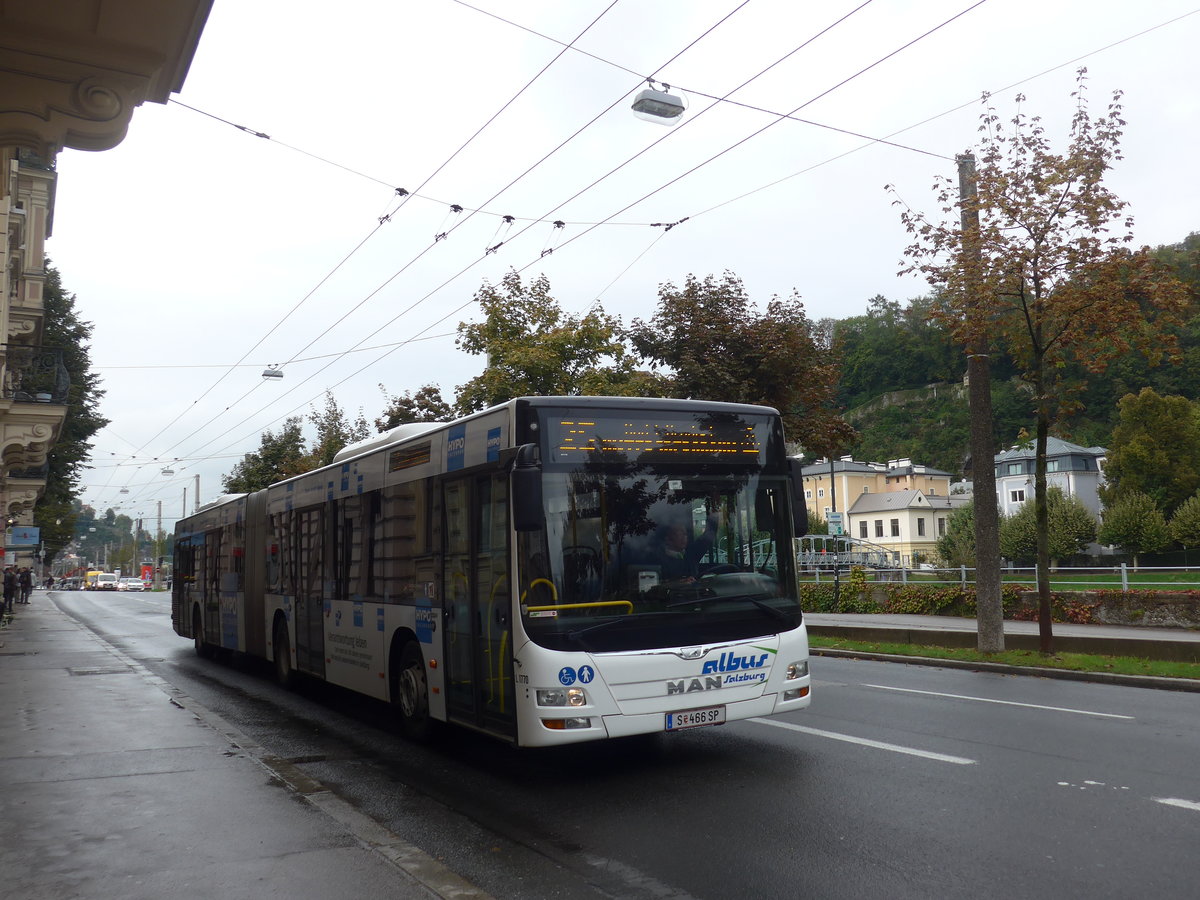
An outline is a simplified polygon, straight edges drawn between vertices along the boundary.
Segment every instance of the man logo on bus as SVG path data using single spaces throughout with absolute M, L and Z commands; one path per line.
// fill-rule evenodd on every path
M 685 685 L 685 680 L 667 682 L 667 696 L 678 694 L 704 691 L 722 688 L 722 681 L 721 677 L 709 677 L 704 679 L 694 678 Z

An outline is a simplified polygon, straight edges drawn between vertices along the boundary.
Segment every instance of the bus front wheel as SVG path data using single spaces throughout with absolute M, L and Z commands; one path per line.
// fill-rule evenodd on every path
M 393 700 L 401 732 L 408 739 L 421 742 L 429 740 L 433 731 L 433 722 L 430 717 L 428 698 L 428 683 L 422 655 L 418 643 L 409 640 L 402 648 L 393 693 Z
M 194 648 L 197 656 L 203 659 L 210 659 L 214 658 L 216 649 L 213 645 L 206 642 L 204 638 L 203 620 L 200 612 L 197 608 L 193 614 L 193 621 L 192 625 L 193 631 Z

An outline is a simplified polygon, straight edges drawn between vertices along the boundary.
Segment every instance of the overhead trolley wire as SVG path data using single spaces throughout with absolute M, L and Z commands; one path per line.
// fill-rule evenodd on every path
M 1050 68 L 1038 73 L 1012 83 L 993 92 L 993 93 L 997 93 L 1000 91 L 1006 91 L 1045 75 L 1049 73 L 1073 64 L 1082 60 L 1088 57 L 1112 48 L 1120 45 L 1134 39 L 1145 35 L 1159 29 L 1193 15 L 1200 11 L 1200 10 L 1193 10 L 1149 28 L 1120 40 L 1116 41 L 1077 57 L 1071 60 Z M 841 158 L 849 153 L 858 152 L 856 151 L 863 148 L 859 147 L 847 152 L 847 154 L 841 154 L 821 163 L 818 163 L 792 175 L 772 183 L 772 185 L 768 185 L 763 187 L 731 199 L 701 212 L 693 215 L 697 216 L 714 210 L 729 203 L 733 202 L 736 200 L 772 186 L 797 175 L 802 174 L 827 163 Z M 915 123 L 888 135 L 888 137 L 892 137 L 910 130 L 947 115 L 967 107 L 978 101 L 976 99 L 954 107 L 936 115 Z M 472 300 L 465 303 L 449 313 L 440 320 L 427 327 L 426 330 L 454 315 L 471 304 L 474 300 Z M 420 335 L 424 332 L 420 332 L 407 340 L 393 345 L 393 350 L 405 345 L 415 340 L 420 339 Z M 391 354 L 389 350 L 389 354 L 386 354 L 378 359 L 360 369 L 347 378 L 352 377 L 362 372 L 371 365 L 373 365 L 385 356 Z M 862 146 L 869 146 L 873 143 L 887 142 L 874 139 L 868 139 L 869 143 Z M 664 232 L 658 236 L 655 241 L 651 244 L 651 248 L 664 234 L 665 236 L 665 229 Z M 221 458 L 215 455 L 204 457 L 195 457 L 199 459 L 212 458 Z M 650 248 L 649 247 L 641 253 L 637 259 L 640 259 Z M 355 350 L 348 351 L 344 353 L 355 352 L 359 352 Z M 693 91 L 691 92 L 699 95 L 699 92 Z M 340 384 L 347 380 L 343 378 L 343 382 L 337 382 Z M 684 173 L 683 177 L 690 173 L 690 170 L 689 173 Z M 643 199 L 647 198 L 652 195 L 647 195 Z M 581 234 L 576 237 L 581 237 L 584 235 Z M 374 348 L 362 348 L 365 349 L 376 349 Z M 964 10 L 964 13 L 970 10 Z M 384 347 L 389 345 L 380 345 Z M 456 0 L 456 2 L 460 2 L 460 0 Z M 466 6 L 470 4 L 462 4 Z M 587 51 L 579 51 L 583 53 Z M 638 261 L 635 258 L 634 262 Z M 624 270 L 627 271 L 628 267 Z M 618 279 L 621 277 L 619 274 Z M 523 27 L 522 25 L 517 27 Z M 343 353 L 338 355 L 344 355 Z M 235 457 L 237 454 L 233 454 Z M 591 54 L 586 54 L 590 56 Z
M 391 325 L 396 321 L 429 298 L 475 266 L 486 258 L 492 251 L 486 250 L 483 254 L 453 276 L 445 281 L 432 291 L 415 301 L 391 319 L 362 339 L 359 344 L 369 339 Z M 543 158 L 533 165 L 494 195 L 493 200 L 530 172 L 534 170 L 537 166 L 541 164 L 551 155 L 556 152 L 576 137 L 606 114 L 620 102 L 640 86 L 640 81 L 639 85 L 626 92 L 611 104 L 602 112 L 596 116 L 590 121 L 579 129 L 572 135 L 547 154 Z M 717 28 L 724 23 L 735 14 L 744 8 L 748 4 L 749 0 L 742 0 L 744 1 L 719 20 L 690 42 L 686 46 L 676 53 L 659 68 L 668 65 L 690 49 L 710 34 Z M 387 356 L 391 353 L 410 342 L 425 332 L 423 331 L 409 340 L 397 345 L 387 353 L 383 354 L 375 360 L 362 367 L 358 370 L 335 384 L 332 387 L 339 385 L 349 378 L 360 373 Z M 579 196 L 584 191 L 581 191 L 561 203 L 557 206 L 549 213 L 525 226 L 515 237 L 510 239 L 510 241 L 523 234 L 539 221 L 543 221 L 567 203 Z M 294 391 L 327 369 L 333 363 L 330 363 L 296 385 L 287 391 L 283 396 Z M 298 410 L 309 403 L 315 402 L 315 400 L 319 398 L 315 397 L 296 407 L 271 421 L 274 422 L 279 421 L 279 419 L 285 417 Z M 266 406 L 241 421 L 235 428 L 248 421 L 269 408 L 271 404 Z M 641 155 L 640 153 L 632 157 L 616 169 L 612 170 L 611 174 Z M 400 273 L 397 272 L 383 283 L 386 284 L 395 278 Z M 434 324 L 439 324 L 450 316 L 444 316 Z M 600 182 L 597 181 L 583 190 L 586 191 Z M 473 300 L 462 305 L 459 309 L 466 308 Z M 205 444 L 199 445 L 201 449 L 213 441 L 210 441 Z M 373 295 L 385 285 L 381 286 L 371 293 Z M 400 271 L 402 271 L 412 263 L 410 262 L 403 267 Z M 464 222 L 457 223 L 455 227 L 465 223 L 465 219 Z M 659 143 L 656 140 L 655 144 Z M 429 330 L 426 327 L 425 331 Z M 486 202 L 492 202 L 490 200 Z M 346 351 L 347 353 L 352 351 Z
M 412 195 L 409 191 L 403 191 L 399 204 L 390 212 L 380 218 L 376 226 L 280 320 L 239 359 L 238 364 L 242 362 L 309 299 L 335 273 L 408 202 Z M 423 180 L 417 190 L 420 191 L 426 185 L 468 146 L 557 61 L 567 52 L 566 46 L 464 142 L 431 174 Z M 143 447 L 155 440 L 214 389 L 234 370 L 232 366 L 198 398 L 155 434 Z M 613 0 L 574 39 L 580 39 L 621 0 Z M 196 430 L 171 445 L 168 450 L 189 439 L 221 415 L 223 411 Z M 256 132 L 225 120 L 220 120 L 260 137 L 270 137 L 260 132 Z M 260 383 L 234 402 L 239 403 L 257 388 L 262 387 Z

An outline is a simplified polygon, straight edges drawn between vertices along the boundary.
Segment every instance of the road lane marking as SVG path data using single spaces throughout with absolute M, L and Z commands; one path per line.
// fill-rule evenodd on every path
M 1190 810 L 1200 812 L 1200 802 L 1191 801 L 1174 798 L 1152 798 L 1156 802 L 1166 805 Z
M 1092 716 L 1126 720 L 1132 720 L 1136 717 L 1084 710 L 1018 702 L 938 692 L 927 691 L 872 684 L 865 684 L 862 686 L 883 690 L 939 697 L 1005 705 Z
M 970 765 L 977 764 L 976 760 L 937 753 L 918 749 L 797 725 L 781 721 L 754 717 L 746 720 L 752 722 L 806 734 L 845 742 L 871 748 L 915 756 L 926 759 L 960 765 Z

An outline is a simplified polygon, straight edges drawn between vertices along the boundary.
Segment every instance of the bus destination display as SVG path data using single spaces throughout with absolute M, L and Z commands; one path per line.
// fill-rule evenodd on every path
M 622 455 L 643 462 L 714 462 L 756 464 L 761 462 L 767 429 L 765 420 L 756 421 L 742 416 L 708 416 L 656 418 L 652 420 L 626 415 L 611 418 L 594 415 L 586 416 L 547 416 L 544 423 L 551 460 L 558 463 L 588 461 L 597 453 Z

